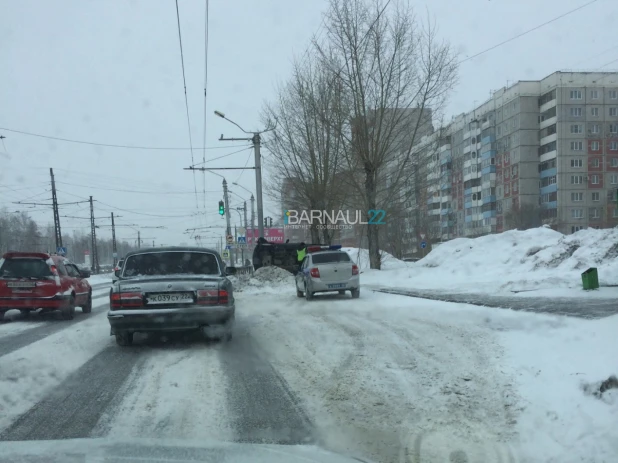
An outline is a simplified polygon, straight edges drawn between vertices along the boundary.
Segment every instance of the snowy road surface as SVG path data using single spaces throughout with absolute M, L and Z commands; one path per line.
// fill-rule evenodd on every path
M 132 348 L 119 348 L 109 334 L 106 300 L 100 300 L 90 315 L 79 314 L 69 323 L 52 320 L 19 320 L 8 324 L 29 326 L 20 331 L 0 332 L 0 440 L 36 440 L 110 436 L 115 437 L 168 438 L 289 444 L 313 443 L 337 452 L 384 462 L 417 462 L 449 461 L 455 451 L 468 456 L 468 462 L 524 462 L 514 446 L 522 404 L 515 378 L 518 370 L 504 367 L 506 353 L 499 337 L 505 326 L 488 320 L 487 310 L 365 291 L 359 300 L 324 295 L 309 303 L 280 288 L 278 294 L 238 292 L 237 297 L 237 325 L 231 343 L 205 343 L 200 336 L 190 335 L 164 340 L 140 336 Z

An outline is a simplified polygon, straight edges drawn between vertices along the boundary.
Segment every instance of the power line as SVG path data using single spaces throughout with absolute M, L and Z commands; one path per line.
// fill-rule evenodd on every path
M 190 191 L 163 191 L 165 190 L 157 191 L 131 190 L 129 189 L 117 189 L 106 187 L 95 187 L 91 185 L 83 185 L 79 184 L 56 181 L 57 184 L 67 185 L 71 186 L 82 187 L 92 189 L 109 191 L 124 192 L 142 194 L 151 194 L 177 195 L 181 195 L 194 194 Z M 208 192 L 218 192 L 218 190 L 212 190 Z
M 145 146 L 132 145 L 110 144 L 94 142 L 65 138 L 51 136 L 18 130 L 0 127 L 0 130 L 19 134 L 29 136 L 71 143 L 105 147 L 114 148 L 146 150 L 172 150 L 176 151 L 181 150 L 191 150 L 194 148 L 180 147 L 167 147 Z M 204 147 L 198 149 L 213 150 L 230 148 L 224 146 Z M 243 145 L 235 145 L 239 147 Z
M 586 7 L 598 1 L 597 0 L 593 0 L 585 4 L 556 17 L 546 22 L 532 28 L 517 35 L 499 43 L 493 46 L 475 54 L 460 61 L 459 61 L 458 65 L 473 59 L 483 54 L 493 50 L 501 46 L 517 39 L 530 33 L 554 22 L 562 18 Z
M 212 161 L 220 159 L 231 156 L 232 155 L 237 154 L 244 151 L 248 149 L 252 149 L 252 146 L 248 146 L 240 150 L 230 153 L 214 158 L 212 158 L 207 161 L 205 161 L 201 163 L 196 164 L 196 166 L 203 164 L 206 162 L 212 162 Z
M 237 179 L 232 183 L 237 183 L 240 179 L 242 175 L 243 175 L 245 171 L 243 170 L 239 175 Z M 244 166 L 244 168 L 246 168 L 248 164 L 251 157 L 252 153 L 250 153 Z
M 151 214 L 148 214 L 135 211 L 119 208 L 100 201 L 96 201 L 100 204 L 106 206 L 115 210 L 119 210 L 125 212 L 131 213 L 131 214 L 147 216 L 151 217 L 164 218 L 175 218 L 190 217 L 194 216 L 194 214 L 186 215 L 179 215 L 171 216 Z
M 184 95 L 188 128 L 189 140 L 191 154 L 192 164 L 194 164 L 194 155 L 193 151 L 190 118 L 188 104 L 187 90 L 185 72 L 184 60 L 184 56 L 181 35 L 181 30 L 179 12 L 178 0 L 174 3 L 176 4 L 177 22 L 179 41 L 181 58 L 181 63 L 183 79 L 184 91 Z M 195 191 L 196 207 L 199 208 L 196 183 L 195 176 L 195 172 L 193 172 L 194 189 Z
M 205 7 L 205 67 L 204 90 L 204 115 L 203 138 L 203 146 L 206 146 L 207 112 L 207 99 L 208 77 L 208 46 L 209 24 L 209 0 L 206 0 Z M 203 207 L 205 210 L 206 204 L 206 176 L 204 171 L 203 173 L 203 186 L 204 202 Z M 203 163 L 206 164 L 206 152 L 207 151 L 203 150 Z

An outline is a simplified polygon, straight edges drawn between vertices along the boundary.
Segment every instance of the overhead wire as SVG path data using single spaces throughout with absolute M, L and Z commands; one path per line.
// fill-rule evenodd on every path
M 81 144 L 104 147 L 143 150 L 171 150 L 175 151 L 184 150 L 193 150 L 193 147 L 167 147 L 149 146 L 129 145 L 115 144 L 101 143 L 67 138 L 57 137 L 29 132 L 1 127 L 0 130 L 2 130 L 23 135 L 70 143 Z M 231 146 L 220 146 L 208 147 L 204 146 L 195 149 L 203 149 L 207 150 L 224 149 L 228 148 Z M 236 145 L 231 147 L 241 146 L 242 145 Z
M 569 11 L 553 18 L 539 25 L 525 31 L 499 43 L 477 53 L 462 60 L 457 63 L 459 65 L 495 49 L 524 36 L 543 27 L 552 23 L 586 7 L 592 4 L 597 2 L 599 0 L 593 0 L 587 3 Z
M 188 103 L 186 80 L 184 61 L 184 56 L 182 43 L 179 11 L 178 0 L 175 1 L 176 7 L 178 32 L 180 49 L 183 80 L 184 90 L 184 97 L 185 101 L 187 122 L 188 128 L 189 140 L 191 156 L 191 161 L 194 165 L 194 155 L 192 143 L 192 137 L 191 130 L 190 117 Z M 197 186 L 195 176 L 195 171 L 193 171 L 193 178 L 195 194 L 196 206 L 199 209 L 198 197 L 197 192 Z
M 252 149 L 252 146 L 249 145 L 244 148 L 240 150 L 217 157 L 216 158 L 212 158 L 207 161 L 205 161 L 201 163 L 196 164 L 194 167 L 203 164 L 207 162 L 210 162 L 237 154 L 249 149 Z
M 203 133 L 203 146 L 207 145 L 206 144 L 207 118 L 207 99 L 208 77 L 208 48 L 209 26 L 209 0 L 205 0 L 205 51 L 204 92 L 204 110 Z M 203 198 L 204 202 L 203 207 L 206 208 L 206 172 L 202 172 L 203 182 L 203 192 L 204 196 Z M 206 151 L 203 149 L 203 163 L 206 164 Z

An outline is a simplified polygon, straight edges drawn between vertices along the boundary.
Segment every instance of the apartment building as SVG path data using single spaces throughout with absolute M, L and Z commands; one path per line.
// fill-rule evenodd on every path
M 618 190 L 618 73 L 556 72 L 539 81 L 521 81 L 492 93 L 491 99 L 469 112 L 455 117 L 448 126 L 421 141 L 415 150 L 423 177 L 410 183 L 425 183 L 422 194 L 417 188 L 414 194 L 424 220 L 416 219 L 415 236 L 421 228 L 434 242 L 459 237 L 471 237 L 544 223 L 563 233 L 571 233 L 586 227 L 609 227 L 618 225 L 617 194 Z

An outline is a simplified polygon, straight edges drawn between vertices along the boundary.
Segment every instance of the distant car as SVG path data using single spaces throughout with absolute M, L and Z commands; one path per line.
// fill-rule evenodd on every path
M 358 298 L 360 294 L 360 285 L 359 268 L 351 259 L 347 253 L 336 248 L 324 250 L 318 249 L 316 253 L 312 247 L 307 247 L 308 252 L 303 261 L 300 270 L 295 276 L 295 280 L 297 296 L 312 300 L 314 293 L 329 292 L 338 292 L 342 294 L 349 290 L 353 298 Z
M 110 309 L 108 313 L 108 320 L 118 345 L 125 346 L 132 344 L 134 332 L 160 332 L 186 330 L 201 330 L 208 338 L 231 339 L 235 315 L 235 304 L 232 284 L 226 275 L 233 274 L 233 269 L 226 270 L 224 262 L 216 251 L 204 248 L 184 247 L 170 247 L 151 250 L 144 249 L 129 253 L 125 256 L 124 265 L 116 273 L 110 294 Z
M 87 279 L 91 273 L 79 269 L 76 264 L 61 256 L 35 252 L 8 252 L 0 260 L 0 320 L 5 312 L 12 309 L 18 309 L 23 313 L 28 313 L 33 310 L 51 311 L 60 310 L 63 318 L 68 320 L 73 319 L 76 306 L 81 307 L 83 313 L 90 313 L 92 309 L 92 289 Z

